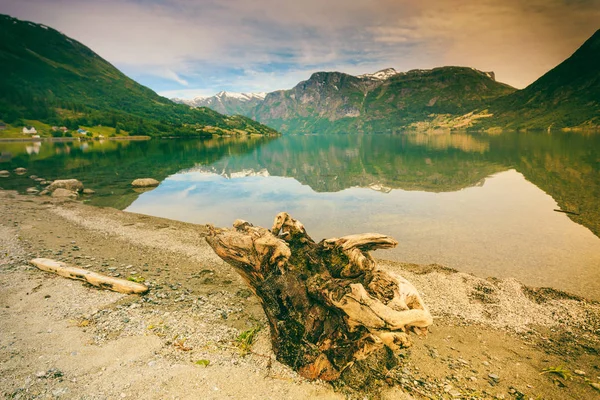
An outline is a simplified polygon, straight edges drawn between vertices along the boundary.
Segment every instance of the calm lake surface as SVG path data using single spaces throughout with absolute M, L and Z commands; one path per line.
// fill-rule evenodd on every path
M 0 143 L 0 170 L 27 167 L 28 175 L 0 178 L 0 188 L 23 190 L 36 184 L 26 176 L 34 174 L 47 179 L 76 178 L 98 193 L 84 200 L 94 205 L 115 207 L 133 212 L 191 222 L 230 226 L 237 217 L 269 228 L 277 212 L 286 211 L 304 223 L 309 234 L 316 240 L 361 232 L 379 232 L 395 237 L 400 243 L 396 249 L 376 252 L 375 257 L 418 263 L 438 263 L 480 276 L 513 277 L 532 286 L 549 286 L 600 300 L 600 136 L 592 134 L 509 133 L 493 135 L 440 134 L 297 136 L 266 138 L 191 140 L 155 140 L 140 142 Z M 152 177 L 161 181 L 159 188 L 141 193 L 134 191 L 129 184 L 138 177 Z M 577 214 L 559 213 L 555 209 L 570 211 Z

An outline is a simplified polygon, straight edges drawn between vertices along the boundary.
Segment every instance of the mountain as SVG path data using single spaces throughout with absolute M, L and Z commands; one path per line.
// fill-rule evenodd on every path
M 393 76 L 398 74 L 398 72 L 393 68 L 388 68 L 376 72 L 374 73 L 369 73 L 356 76 L 359 78 L 363 78 L 375 80 L 385 80 Z
M 71 126 L 92 126 L 99 125 L 123 129 L 135 134 L 166 135 L 199 135 L 244 133 L 263 134 L 277 134 L 273 130 L 247 118 L 239 116 L 228 117 L 206 108 L 193 109 L 185 105 L 176 104 L 130 79 L 109 63 L 84 45 L 47 26 L 19 20 L 5 15 L 0 15 L 0 118 L 9 123 L 18 123 L 20 119 L 39 120 L 51 124 Z
M 316 132 L 387 132 L 405 128 L 415 123 L 430 119 L 432 115 L 462 115 L 478 108 L 483 109 L 486 104 L 499 97 L 512 93 L 516 89 L 494 80 L 494 74 L 465 67 L 442 67 L 429 70 L 413 70 L 406 72 L 398 72 L 391 68 L 371 74 L 355 76 L 339 72 L 315 72 L 308 80 L 301 82 L 292 89 L 272 92 L 248 116 L 285 133 Z
M 177 103 L 184 104 L 194 107 L 207 107 L 222 114 L 231 115 L 248 115 L 252 109 L 264 100 L 266 93 L 239 93 L 222 91 L 211 97 L 198 96 L 191 100 L 181 99 L 175 98 L 171 100 Z
M 600 127 L 600 30 L 598 30 L 571 56 L 527 87 L 493 103 L 490 112 L 494 114 L 494 118 L 484 121 L 486 125 L 492 125 L 517 129 L 540 129 L 578 127 Z
M 600 29 L 573 54 L 573 55 L 523 90 L 517 90 L 495 80 L 495 74 L 464 67 L 448 67 L 402 72 L 389 68 L 377 72 L 354 76 L 340 72 L 318 72 L 289 90 L 282 90 L 270 93 L 253 108 L 239 108 L 238 112 L 286 133 L 389 132 L 408 129 L 425 130 L 437 129 L 508 130 L 532 129 L 537 130 L 568 128 L 600 129 Z

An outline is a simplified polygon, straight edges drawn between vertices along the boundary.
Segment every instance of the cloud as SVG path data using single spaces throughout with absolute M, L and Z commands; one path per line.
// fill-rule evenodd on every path
M 164 97 L 172 99 L 174 98 L 187 99 L 192 99 L 198 97 L 210 97 L 216 93 L 214 89 L 198 88 L 190 88 L 188 89 L 175 89 L 171 90 L 159 91 L 158 94 Z
M 176 82 L 180 84 L 180 85 L 187 86 L 189 85 L 188 81 L 182 78 L 175 72 L 169 69 L 167 69 L 163 71 L 158 75 L 165 78 Z
M 202 87 L 179 89 L 162 90 L 158 92 L 161 96 L 169 98 L 178 98 L 191 99 L 198 96 L 211 96 L 222 90 L 233 92 L 269 92 L 287 88 L 291 88 L 301 81 L 308 79 L 314 71 L 310 69 L 304 69 L 281 71 L 277 70 L 268 72 L 248 69 L 240 72 L 239 74 L 231 75 L 225 80 L 217 79 L 208 82 Z
M 567 57 L 598 28 L 600 17 L 600 0 L 567 1 L 563 0 L 529 0 L 481 1 L 451 0 L 446 1 L 422 0 L 418 2 L 406 0 L 306 0 L 302 2 L 287 0 L 53 0 L 3 0 L 2 12 L 49 25 L 82 42 L 132 77 L 160 92 L 179 90 L 175 85 L 215 92 L 221 89 L 239 91 L 265 91 L 291 87 L 317 70 L 339 70 L 351 73 L 364 73 L 387 67 L 403 70 L 450 65 L 465 65 L 496 72 L 497 79 L 519 87 L 525 86 Z
M 489 0 L 472 1 L 460 0 L 441 2 L 430 0 L 422 0 L 420 10 L 409 17 L 397 19 L 394 23 L 370 28 L 375 41 L 392 46 L 396 43 L 412 42 L 418 45 L 420 54 L 429 60 L 435 60 L 438 65 L 463 65 L 496 72 L 497 79 L 519 87 L 524 87 L 572 54 L 599 27 L 600 15 L 600 1 L 595 0 L 576 2 L 557 0 L 532 0 L 525 2 L 510 0 L 501 2 Z

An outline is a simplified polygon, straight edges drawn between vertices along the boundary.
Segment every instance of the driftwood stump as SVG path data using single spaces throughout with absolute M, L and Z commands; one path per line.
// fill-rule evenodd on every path
M 285 213 L 279 213 L 270 231 L 241 220 L 234 221 L 234 229 L 219 229 L 211 226 L 207 241 L 217 254 L 236 269 L 260 300 L 269 323 L 273 350 L 278 360 L 290 366 L 307 378 L 341 382 L 359 390 L 376 381 L 381 381 L 389 370 L 399 364 L 398 355 L 401 349 L 409 346 L 408 332 L 425 333 L 432 320 L 415 287 L 402 277 L 377 268 L 368 250 L 390 248 L 398 245 L 395 240 L 385 235 L 370 233 L 334 238 L 315 243 L 306 232 L 302 224 Z

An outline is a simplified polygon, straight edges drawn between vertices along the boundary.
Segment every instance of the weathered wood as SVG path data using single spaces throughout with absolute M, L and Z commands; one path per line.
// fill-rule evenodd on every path
M 82 268 L 72 267 L 62 262 L 44 258 L 37 258 L 29 261 L 39 269 L 48 272 L 54 273 L 67 278 L 85 281 L 94 286 L 122 293 L 131 294 L 141 294 L 148 291 L 148 287 L 142 284 L 108 276 L 93 272 Z
M 411 344 L 407 333 L 425 333 L 433 321 L 415 287 L 402 277 L 378 268 L 368 251 L 396 246 L 397 242 L 388 236 L 372 233 L 334 238 L 315 243 L 306 232 L 303 224 L 284 213 L 276 215 L 272 230 L 254 226 L 246 221 L 235 220 L 233 229 L 220 229 L 209 226 L 208 242 L 218 255 L 237 270 L 260 300 L 270 325 L 272 345 L 278 360 L 291 366 L 307 378 L 341 382 L 360 389 L 381 378 L 391 368 L 399 364 L 398 354 Z

